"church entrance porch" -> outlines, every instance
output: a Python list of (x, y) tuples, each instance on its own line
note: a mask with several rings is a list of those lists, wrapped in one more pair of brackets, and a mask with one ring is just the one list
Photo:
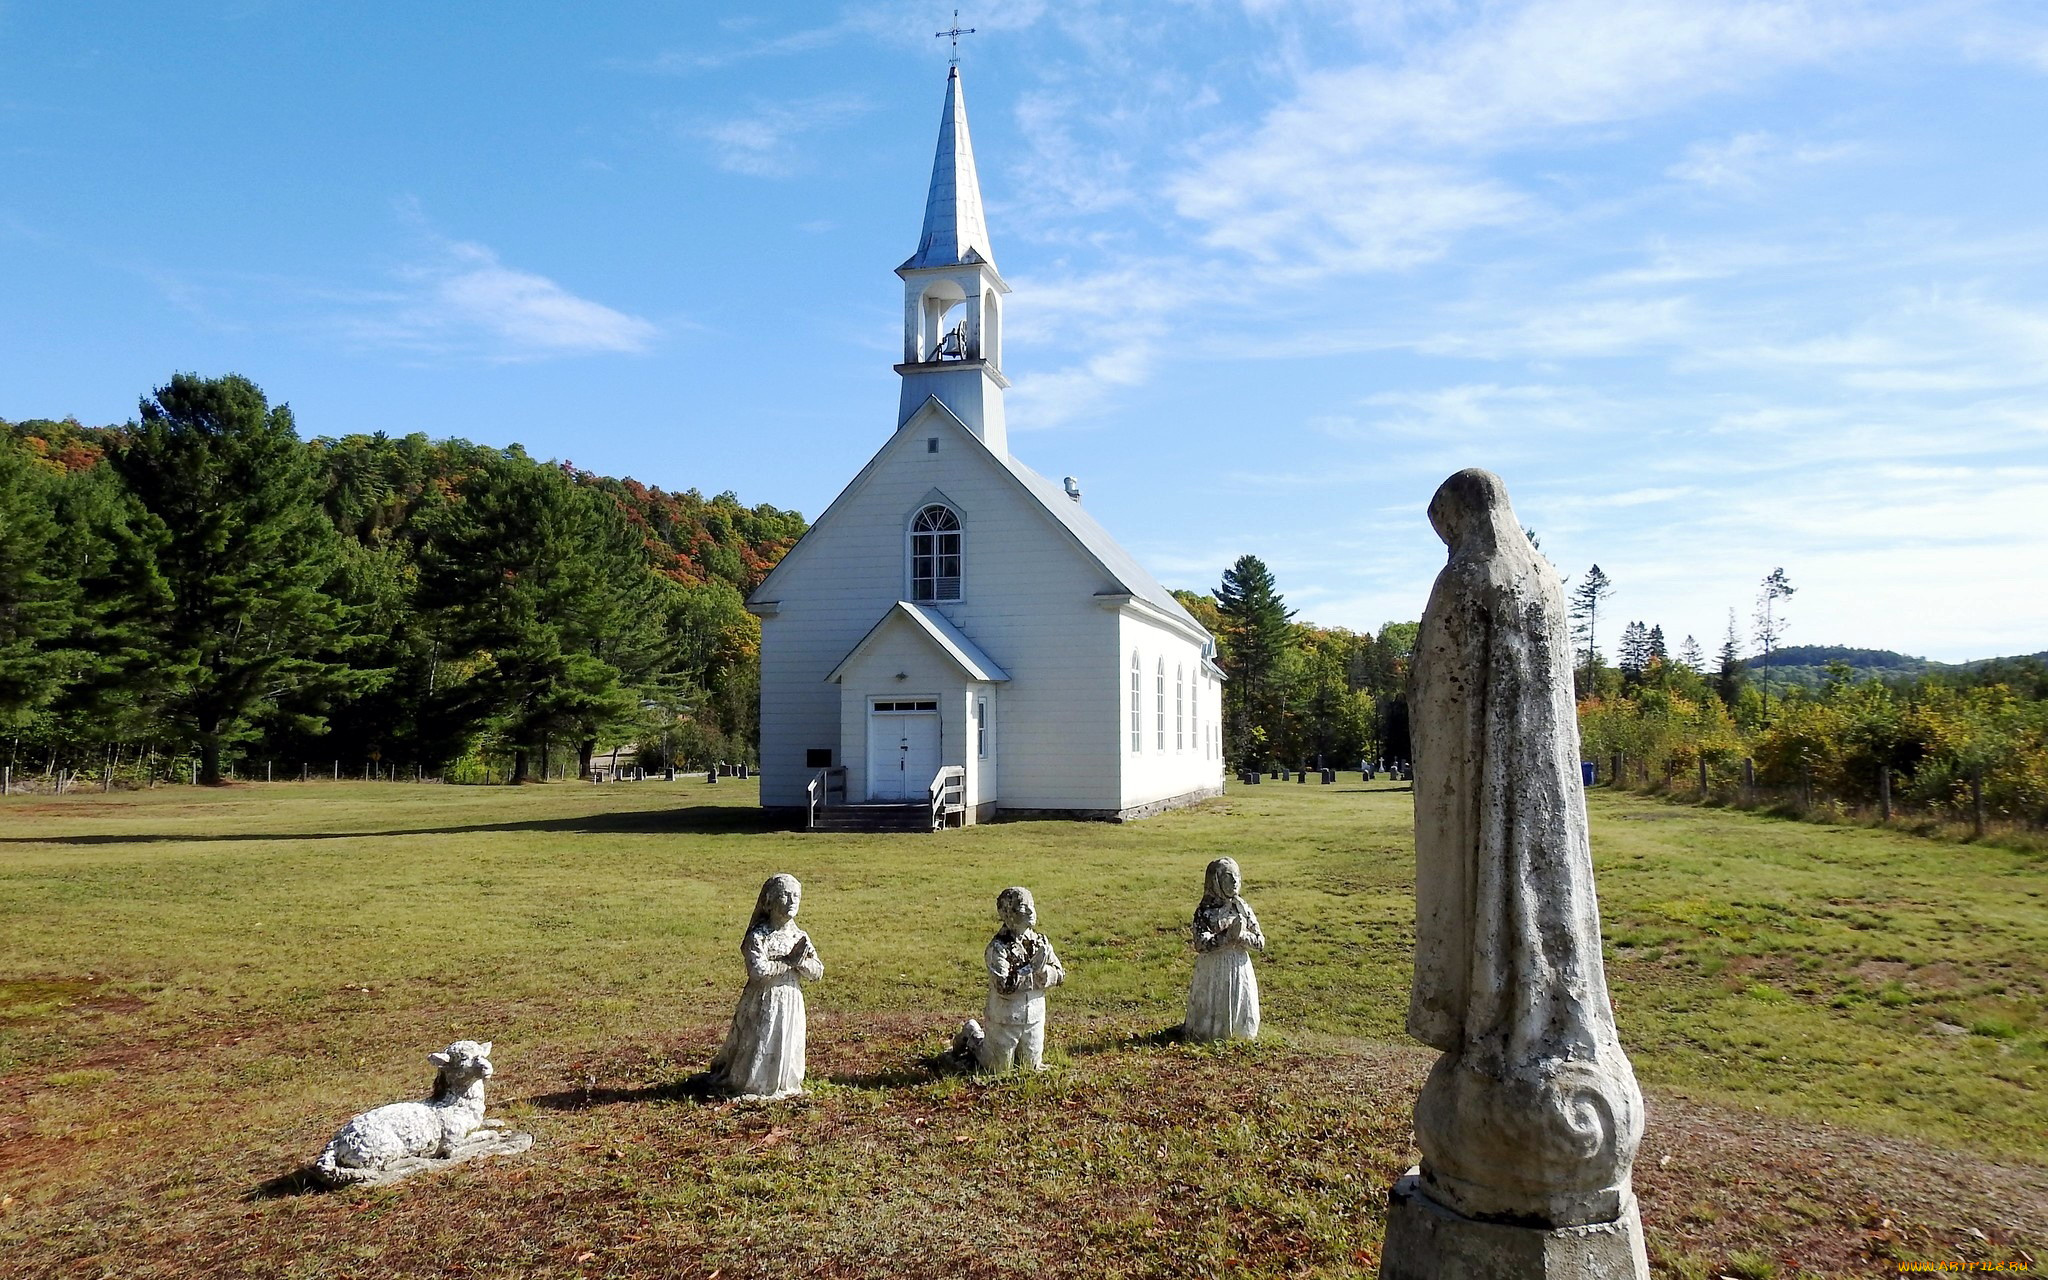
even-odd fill
[(897, 803), (926, 798), (931, 782), (941, 763), (941, 723), (936, 699), (877, 699), (870, 704), (866, 739), (867, 780), (866, 797), (870, 802)]

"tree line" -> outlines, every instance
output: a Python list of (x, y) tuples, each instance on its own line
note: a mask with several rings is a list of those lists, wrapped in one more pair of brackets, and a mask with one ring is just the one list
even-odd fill
[(749, 759), (758, 733), (758, 622), (743, 609), (744, 596), (806, 528), (799, 514), (696, 492), (672, 493), (467, 441), (378, 433), (300, 439), (292, 414), (245, 378), (178, 375), (141, 402), (138, 418), (115, 428), (45, 420), (0, 424), (0, 758), (19, 772), (145, 773), (190, 754), (204, 783), (259, 762), (338, 761), (358, 770), (529, 779), (570, 758), (586, 774), (598, 749), (629, 743), (644, 767)]
[(1418, 623), (1389, 621), (1374, 634), (1296, 621), (1267, 566), (1257, 556), (1245, 555), (1234, 561), (1212, 593), (1175, 592), (1176, 597), (1218, 640), (1218, 664), (1223, 668), (1224, 754), (1230, 769), (1328, 767), (1355, 768), (1361, 760), (1405, 761), (1410, 755), (1407, 710), (1407, 683)]
[(1769, 662), (1788, 632), (1787, 603), (1797, 592), (1782, 567), (1761, 579), (1747, 645), (1731, 608), (1727, 631), (1713, 659), (1706, 659), (1691, 636), (1669, 653), (1660, 627), (1632, 621), (1623, 628), (1614, 667), (1604, 663), (1593, 627), (1592, 581), (1611, 587), (1596, 566), (1573, 589), (1574, 615), (1583, 629), (1579, 714), (1583, 752), (1607, 768), (1620, 756), (1625, 780), (1686, 791), (1698, 787), (1702, 764), (1710, 793), (1735, 795), (1751, 784), (1805, 807), (1834, 805), (1866, 810), (1891, 805), (1943, 819), (2048, 826), (2048, 662), (2021, 658), (1914, 674), (1859, 676), (1845, 661), (1831, 661), (1819, 688), (1776, 680)]
[[(1901, 675), (1859, 677), (1845, 662), (1831, 662), (1820, 688), (1776, 679), (1770, 662), (1789, 631), (1788, 609), (1797, 589), (1782, 567), (1762, 576), (1747, 634), (1731, 608), (1726, 633), (1711, 653), (1689, 634), (1674, 642), (1654, 620), (1623, 622), (1611, 664), (1601, 646), (1600, 622), (1618, 588), (1597, 565), (1569, 582), (1582, 750), (1604, 775), (1620, 756), (1626, 781), (1683, 790), (1696, 787), (1702, 762), (1713, 793), (1728, 796), (1746, 784), (1806, 804), (1874, 808), (1884, 801), (1950, 820), (1987, 818), (2048, 827), (2048, 661), (2021, 658)], [(1249, 554), (1237, 559), (1211, 594), (1175, 593), (1217, 638), (1224, 673), (1225, 756), (1230, 769), (1354, 765), (1361, 759), (1408, 760), (1408, 687), (1417, 623), (1389, 622), (1372, 635), (1297, 621), (1264, 562)]]

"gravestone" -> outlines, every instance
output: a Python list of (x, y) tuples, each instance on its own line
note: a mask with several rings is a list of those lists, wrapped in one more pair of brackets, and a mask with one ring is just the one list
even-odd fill
[(1429, 518), (1450, 552), (1419, 626), (1413, 670), (1418, 942), (1407, 1030), (1441, 1052), (1415, 1104), (1415, 1130), (1423, 1161), (1391, 1191), (1381, 1280), (1438, 1280), (1478, 1275), (1498, 1280), (1648, 1280), (1648, 1265), (1630, 1171), (1644, 1127), (1642, 1097), (1616, 1032), (1604, 971), (1579, 756), (1568, 620), (1560, 580), (1521, 530), (1498, 476), (1472, 469), (1448, 478), (1430, 502)]

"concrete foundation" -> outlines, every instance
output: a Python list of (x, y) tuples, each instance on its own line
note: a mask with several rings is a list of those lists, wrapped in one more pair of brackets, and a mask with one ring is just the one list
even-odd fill
[(1200, 788), (1156, 801), (1121, 809), (1084, 809), (999, 807), (996, 821), (1059, 820), (1121, 822), (1137, 821), (1179, 808), (1187, 807), (1225, 794), (1220, 784)]
[(1440, 1206), (1421, 1189), (1419, 1170), (1412, 1170), (1390, 1190), (1387, 1230), (1381, 1259), (1380, 1280), (1648, 1280), (1649, 1270), (1637, 1202), (1630, 1195), (1619, 1218), (1610, 1223), (1558, 1228), (1519, 1226), (1469, 1219)]

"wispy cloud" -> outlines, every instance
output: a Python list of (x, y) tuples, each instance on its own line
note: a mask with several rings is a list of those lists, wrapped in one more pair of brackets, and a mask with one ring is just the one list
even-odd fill
[(1604, 356), (1638, 352), (1649, 346), (1670, 344), (1693, 331), (1692, 304), (1685, 296), (1670, 297), (1564, 300), (1554, 305), (1523, 304), (1520, 314), (1503, 323), (1476, 319), (1470, 325), (1429, 335), (1414, 342), (1414, 349), (1425, 354), (1488, 358), (1559, 358)]
[(1667, 169), (1668, 176), (1708, 189), (1750, 191), (1757, 189), (1767, 175), (1793, 167), (1823, 164), (1855, 157), (1865, 150), (1859, 144), (1844, 142), (1825, 144), (1786, 141), (1764, 131), (1742, 132), (1726, 139), (1696, 142), (1688, 150), (1684, 159)]
[(420, 231), (425, 251), (392, 270), (394, 287), (324, 293), (328, 300), (345, 304), (330, 320), (348, 341), (364, 346), (392, 348), (423, 354), (496, 361), (522, 361), (549, 357), (606, 353), (636, 353), (646, 350), (661, 332), (652, 322), (580, 296), (546, 276), (504, 264), (493, 250), (479, 243), (444, 238), (428, 229), (416, 205), (409, 201), (400, 203), (400, 214)]
[(1541, 0), (1492, 10), (1438, 42), (1401, 47), (1397, 56), (1301, 73), (1292, 94), (1243, 135), (1215, 139), (1202, 160), (1170, 185), (1178, 212), (1203, 226), (1206, 243), (1254, 254), (1306, 255), (1319, 267), (1370, 271), (1401, 267), (1442, 255), (1460, 232), (1514, 224), (1540, 212), (1534, 198), (1473, 167), (1491, 152), (1534, 143), (1555, 146), (1587, 131), (1639, 120), (1877, 39), (1897, 21), (1868, 6), (1776, 0), (1643, 0), (1620, 6), (1598, 0)]
[(1702, 348), (1690, 358), (1701, 365), (1786, 368), (1818, 372), (1835, 378), (1848, 387), (1874, 391), (1976, 392), (2048, 385), (2048, 311), (1991, 299), (1974, 290), (1911, 290), (1854, 325), (1831, 332), (1778, 338), (1768, 335), (1741, 345)]
[(720, 44), (708, 39), (701, 44), (665, 49), (648, 56), (615, 58), (608, 64), (615, 69), (636, 73), (677, 76), (709, 71), (751, 60), (792, 55), (830, 47), (858, 31), (858, 24), (843, 18), (836, 22), (749, 38), (742, 32), (727, 33)]
[(682, 126), (683, 133), (708, 145), (714, 163), (727, 171), (755, 177), (781, 178), (793, 175), (802, 165), (796, 142), (803, 135), (839, 124), (870, 110), (870, 104), (858, 94), (836, 94), (763, 106), (746, 115), (714, 120), (694, 121)]

